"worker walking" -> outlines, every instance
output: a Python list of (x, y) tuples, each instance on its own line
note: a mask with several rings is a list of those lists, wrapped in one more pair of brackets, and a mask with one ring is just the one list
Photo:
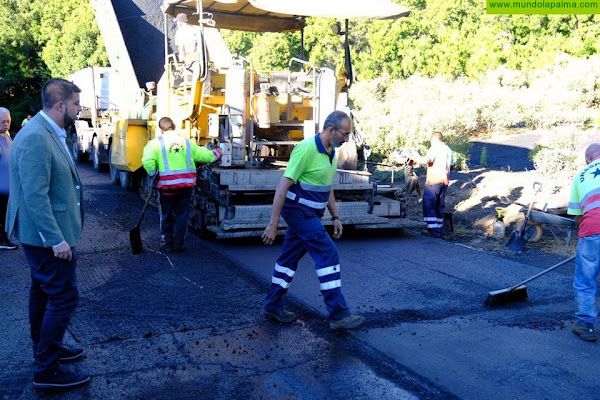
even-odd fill
[(411, 152), (410, 157), (417, 162), (423, 164), (427, 164), (427, 169), (426, 180), (422, 203), (424, 220), (427, 225), (427, 230), (429, 234), (437, 238), (442, 238), (443, 234), (443, 225), (445, 213), (445, 197), (449, 182), (449, 176), (450, 170), (453, 160), (453, 155), (452, 150), (443, 142), (443, 135), (439, 132), (434, 132), (431, 137), (431, 145), (425, 156), (422, 156), (415, 151)]
[(576, 216), (575, 221), (579, 226), (576, 260), (573, 288), (578, 308), (572, 328), (573, 332), (585, 341), (597, 341), (594, 324), (597, 322), (598, 312), (596, 305), (596, 281), (600, 268), (600, 143), (593, 143), (586, 149), (585, 158), (587, 166), (577, 173), (572, 183), (570, 200), (568, 206), (568, 214)]
[(149, 176), (154, 177), (158, 173), (157, 187), (159, 191), (160, 213), (160, 240), (159, 249), (166, 251), (184, 252), (185, 237), (189, 220), (189, 210), (193, 189), (196, 184), (196, 169), (195, 162), (210, 163), (216, 161), (221, 157), (222, 153), (218, 148), (212, 151), (178, 135), (174, 130), (174, 123), (169, 117), (164, 117), (159, 120), (159, 124), (162, 134), (149, 142), (145, 147), (143, 151), (142, 163)]
[(338, 214), (332, 185), (337, 167), (337, 159), (335, 149), (347, 141), (351, 132), (351, 121), (347, 114), (336, 110), (325, 119), (323, 131), (314, 137), (305, 139), (294, 148), (288, 165), (274, 195), (272, 216), (269, 223), (262, 236), (263, 242), (268, 245), (272, 244), (276, 237), (280, 215), (284, 219), (288, 226), (282, 250), (274, 268), (271, 287), (265, 301), (264, 310), (265, 316), (283, 323), (290, 323), (296, 320), (296, 314), (283, 308), (283, 297), (291, 283), (300, 259), (308, 252), (314, 260), (322, 294), (330, 319), (329, 325), (333, 329), (350, 329), (361, 325), (366, 319), (362, 316), (351, 314), (341, 291), (340, 264), (337, 248), (321, 223), (321, 219), (327, 206), (332, 216), (335, 240), (342, 235), (342, 225)]

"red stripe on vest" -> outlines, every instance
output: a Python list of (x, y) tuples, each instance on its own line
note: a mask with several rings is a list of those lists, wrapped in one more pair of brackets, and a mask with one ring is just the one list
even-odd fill
[[(196, 172), (183, 173), (165, 176), (161, 175), (157, 187), (163, 190), (168, 191), (175, 191), (183, 188), (194, 187), (196, 182)], [(181, 179), (192, 179), (192, 182), (171, 183), (169, 182), (179, 180)]]

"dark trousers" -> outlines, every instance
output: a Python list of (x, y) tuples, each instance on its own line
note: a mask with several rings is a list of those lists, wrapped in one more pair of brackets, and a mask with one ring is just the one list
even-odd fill
[(161, 240), (176, 247), (184, 245), (185, 237), (189, 220), (189, 212), (191, 197), (193, 192), (193, 188), (187, 188), (172, 192), (173, 194), (166, 195), (163, 191), (159, 191), (160, 211), (160, 222)]
[(430, 185), (426, 185), (424, 191), (422, 204), (424, 221), (426, 222), (428, 231), (433, 235), (437, 237), (441, 237), (443, 232), (443, 226), (445, 211), (445, 198), (447, 187), (443, 182), (438, 184)]
[(0, 194), (0, 241), (8, 240), (8, 236), (5, 232), (5, 225), (7, 209), (8, 201), (8, 195), (6, 194)]
[(33, 341), (35, 364), (34, 372), (38, 373), (46, 370), (57, 364), (65, 331), (72, 315), (77, 306), (79, 297), (76, 280), (76, 266), (77, 256), (74, 248), (72, 248), (73, 256), (71, 261), (55, 258), (52, 248), (37, 247), (23, 244), (23, 248), (30, 266), (32, 280), (31, 284), (29, 302), (29, 315), (32, 341)]
[(314, 260), (316, 272), (320, 283), (320, 288), (330, 319), (339, 320), (350, 314), (349, 308), (341, 291), (340, 263), (337, 249), (333, 241), (323, 226), (319, 217), (312, 211), (302, 209), (305, 206), (285, 204), (281, 214), (288, 225), (288, 228), (281, 253), (274, 267), (271, 287), (265, 301), (264, 310), (270, 312), (281, 310), (283, 306), (283, 297), (292, 281), (298, 266), (298, 261), (308, 252)]

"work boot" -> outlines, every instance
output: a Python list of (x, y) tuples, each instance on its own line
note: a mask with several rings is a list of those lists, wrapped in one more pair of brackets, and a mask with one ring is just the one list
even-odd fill
[(58, 360), (60, 362), (65, 362), (74, 361), (78, 359), (83, 356), (84, 352), (84, 350), (80, 348), (73, 348), (61, 347), (60, 350), (60, 354)]
[(575, 321), (572, 327), (572, 331), (577, 335), (584, 341), (589, 341), (593, 342), (597, 340), (597, 338), (594, 326), (592, 323), (581, 322)]
[(42, 389), (49, 388), (67, 388), (77, 386), (85, 383), (89, 381), (90, 377), (87, 375), (73, 372), (60, 365), (57, 365), (45, 371), (34, 374), (33, 383), (33, 387)]
[(427, 236), (439, 239), (443, 239), (443, 237), (441, 233), (428, 228), (428, 229), (425, 230), (425, 229), (421, 231), (421, 233), (423, 236)]
[(13, 243), (7, 238), (5, 239), (0, 240), (0, 249), (9, 250), (17, 249), (18, 247), (17, 245)]
[(329, 325), (331, 329), (335, 330), (340, 329), (352, 329), (357, 327), (364, 323), (366, 319), (364, 316), (351, 314), (339, 320), (334, 320), (330, 321)]
[(272, 311), (264, 311), (264, 314), (267, 318), (275, 320), (281, 323), (286, 323), (286, 324), (294, 322), (297, 318), (295, 314), (295, 313), (281, 309), (282, 310)]

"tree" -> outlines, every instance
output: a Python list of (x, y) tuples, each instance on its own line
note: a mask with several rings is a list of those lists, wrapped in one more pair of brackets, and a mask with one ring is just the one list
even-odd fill
[(35, 112), (41, 108), (40, 89), (43, 83), (49, 76), (49, 72), (46, 66), (39, 56), (42, 48), (35, 40), (27, 24), (28, 18), (27, 2), (20, 0), (5, 0), (0, 3), (0, 29), (3, 33), (0, 37), (0, 82), (0, 106), (10, 109), (13, 121), (12, 130), (14, 131), (20, 127), (20, 122), (27, 114)]
[(90, 65), (99, 66), (108, 66), (108, 58), (105, 52), (103, 42), (95, 20), (91, 4), (88, 0), (74, 0), (62, 2), (49, 2), (45, 0), (33, 0), (31, 4), (31, 12), (37, 17), (33, 19), (32, 29), (36, 40), (43, 48), (42, 58), (53, 76), (66, 77), (70, 73)]
[(14, 121), (13, 130), (28, 113), (34, 113), (41, 108), (40, 91), (43, 84), (50, 76), (65, 77), (70, 73), (89, 65), (107, 65), (108, 61), (89, 0), (74, 0), (63, 2), (49, 2), (45, 0), (2, 0), (0, 4), (0, 56), (3, 61), (0, 65), (0, 105), (10, 109)]

